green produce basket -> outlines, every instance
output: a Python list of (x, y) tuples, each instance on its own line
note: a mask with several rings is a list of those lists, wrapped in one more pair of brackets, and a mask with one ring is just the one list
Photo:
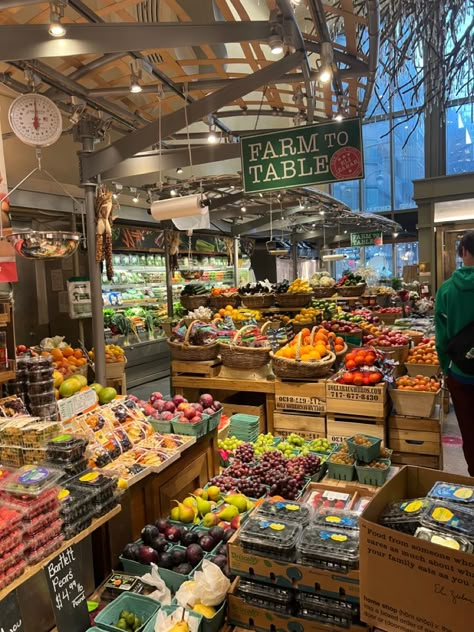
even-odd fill
[(151, 571), (151, 566), (143, 564), (139, 562), (125, 558), (120, 554), (119, 559), (122, 565), (122, 567), (125, 573), (131, 574), (139, 576), (142, 576)]
[(218, 426), (220, 422), (223, 411), (223, 407), (213, 414), (208, 416), (206, 415), (208, 419), (208, 432), (215, 430)]
[(356, 464), (355, 468), (357, 473), (357, 479), (362, 484), (375, 486), (379, 487), (383, 486), (386, 481), (391, 465), (391, 461), (388, 459), (379, 459), (377, 460), (387, 465), (386, 469), (380, 469), (366, 466), (365, 464)]
[(259, 423), (259, 416), (243, 414), (244, 413), (234, 413), (230, 418), (231, 425), (234, 425), (244, 427), (249, 425), (253, 427)]
[(218, 608), (216, 614), (211, 618), (202, 617), (201, 632), (219, 632), (224, 625), (225, 620), (226, 606), (226, 601), (224, 601), (222, 605)]
[[(159, 573), (166, 585), (170, 590), (174, 594), (185, 581), (189, 581), (192, 577), (195, 571), (200, 569), (201, 565), (201, 561), (188, 575), (184, 575), (176, 572), (172, 570), (159, 567)], [(171, 551), (177, 549), (185, 550), (185, 547), (179, 546), (181, 545), (177, 545), (168, 550)]]
[(172, 422), (178, 419), (180, 415), (176, 415), (174, 418), (169, 421), (157, 420), (152, 417), (148, 417), (147, 420), (153, 428), (155, 432), (162, 433), (172, 433)]
[[(143, 630), (143, 632), (154, 632), (157, 615), (156, 612), (149, 621)], [(193, 611), (186, 608), (185, 610), (188, 612), (190, 617), (199, 620), (198, 632), (202, 632), (202, 621), (203, 617), (199, 614)], [(169, 606), (163, 606), (161, 609), (168, 615), (172, 613), (180, 607), (175, 605), (171, 605)]]
[(340, 480), (350, 481), (354, 480), (355, 474), (355, 466), (337, 463), (333, 463), (328, 460), (328, 476), (335, 479)]
[(197, 438), (204, 436), (208, 431), (208, 420), (207, 416), (202, 418), (200, 422), (193, 424), (182, 422), (176, 420), (172, 420), (172, 427), (174, 433), (179, 434), (190, 436), (194, 436)]
[(371, 446), (362, 446), (354, 443), (354, 436), (346, 439), (346, 442), (350, 453), (355, 454), (358, 460), (365, 463), (369, 463), (380, 455), (380, 448), (382, 440), (379, 438), (366, 435), (362, 435), (371, 442)]
[(105, 607), (102, 611), (97, 614), (95, 621), (96, 625), (101, 629), (111, 632), (119, 632), (122, 630), (116, 626), (121, 611), (126, 610), (133, 613), (142, 619), (143, 625), (135, 632), (143, 632), (145, 626), (149, 620), (160, 608), (160, 604), (156, 601), (144, 596), (132, 593), (119, 595), (119, 597)]

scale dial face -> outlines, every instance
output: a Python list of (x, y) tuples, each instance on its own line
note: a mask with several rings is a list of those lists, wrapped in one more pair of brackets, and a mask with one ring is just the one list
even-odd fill
[(19, 96), (11, 105), (9, 109), (9, 121), (13, 132), (20, 140), (26, 144), (38, 147), (45, 147), (53, 144), (60, 138), (62, 131), (62, 118), (59, 110), (53, 101), (43, 95), (32, 93)]

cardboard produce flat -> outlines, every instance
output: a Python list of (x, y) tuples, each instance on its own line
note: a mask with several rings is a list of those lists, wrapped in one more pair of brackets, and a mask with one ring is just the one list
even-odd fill
[(468, 632), (474, 628), (474, 555), (452, 550), (379, 525), (377, 521), (384, 508), (392, 501), (425, 496), (437, 480), (474, 486), (474, 479), (423, 468), (409, 466), (404, 468), (385, 485), (373, 498), (362, 514), (360, 525), (361, 620), (389, 632)]

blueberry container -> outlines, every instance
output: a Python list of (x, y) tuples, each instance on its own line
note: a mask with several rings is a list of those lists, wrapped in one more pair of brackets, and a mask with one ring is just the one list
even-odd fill
[(53, 392), (54, 394), (54, 381), (51, 377), (50, 379), (42, 380), (43, 381), (33, 382), (29, 383), (28, 388), (28, 393), (31, 398), (31, 396), (35, 397), (46, 393)]
[(379, 520), (380, 524), (387, 527), (412, 535), (416, 532), (417, 528), (421, 525), (421, 519), (426, 512), (429, 504), (429, 499), (425, 498), (418, 498), (416, 499), (408, 499), (396, 501), (387, 506), (383, 512)]
[(59, 511), (64, 524), (73, 524), (85, 516), (87, 516), (92, 512), (94, 496), (85, 492), (75, 489), (62, 488), (58, 494), (58, 498), (60, 505)]
[(238, 593), (246, 602), (263, 608), (270, 609), (286, 614), (292, 614), (295, 608), (294, 603), (294, 590), (252, 581), (241, 578), (238, 587)]
[(351, 618), (351, 620), (356, 620), (359, 616), (359, 605), (351, 601), (339, 599), (335, 599), (318, 594), (299, 592), (297, 595), (297, 601), (300, 607), (315, 611), (342, 614)]
[(474, 512), (471, 508), (464, 507), (458, 504), (441, 501), (431, 501), (421, 519), (421, 526), (439, 530), (448, 533), (456, 535), (461, 535), (471, 540), (474, 540)]
[(428, 497), (433, 499), (446, 501), (452, 503), (459, 503), (466, 506), (470, 506), (474, 507), (474, 487), (461, 485), (453, 483), (449, 483), (438, 481), (434, 485), (428, 494)]
[(114, 497), (115, 490), (117, 486), (117, 481), (116, 477), (109, 473), (107, 475), (101, 472), (93, 470), (90, 470), (71, 479), (68, 484), (68, 489), (77, 489), (83, 492), (94, 495), (94, 502), (97, 504), (104, 504)]
[(359, 567), (359, 532), (355, 530), (347, 530), (326, 526), (311, 525), (305, 529), (298, 547), (298, 555), (301, 563), (325, 570), (346, 573)]
[(294, 523), (280, 521), (254, 516), (249, 518), (241, 529), (240, 536), (240, 540), (244, 550), (263, 554), (273, 558), (291, 561), (295, 559), (297, 546), (302, 532), (302, 527)]
[(293, 522), (302, 526), (303, 527), (309, 524), (311, 516), (311, 508), (307, 505), (292, 501), (274, 501), (267, 499), (259, 506), (255, 514), (255, 517), (276, 521)]
[(92, 510), (89, 514), (81, 516), (79, 519), (74, 522), (69, 522), (62, 524), (62, 531), (65, 541), (77, 535), (82, 531), (90, 526), (93, 516)]
[(71, 463), (83, 459), (88, 443), (83, 437), (71, 434), (60, 434), (49, 440), (47, 444), (47, 456), (48, 460), (58, 463)]
[(38, 408), (45, 405), (49, 405), (55, 403), (56, 399), (54, 390), (49, 391), (41, 393), (36, 395), (29, 394), (30, 404), (31, 408), (37, 409)]
[(463, 536), (445, 533), (424, 527), (419, 527), (415, 533), (415, 537), (419, 538), (426, 541), (459, 551), (460, 551), (472, 554), (474, 548), (472, 543)]
[(319, 527), (331, 527), (331, 528), (355, 530), (359, 529), (359, 521), (360, 515), (356, 512), (344, 509), (336, 509), (328, 507), (322, 507), (313, 515), (312, 524)]

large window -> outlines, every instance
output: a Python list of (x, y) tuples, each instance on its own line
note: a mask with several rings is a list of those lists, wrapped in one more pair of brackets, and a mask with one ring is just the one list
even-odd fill
[(446, 168), (448, 175), (466, 172), (474, 171), (474, 103), (469, 103), (459, 106), (453, 106), (447, 109), (446, 126)]
[(408, 266), (416, 265), (419, 263), (418, 246), (418, 242), (411, 242), (409, 243), (398, 243), (395, 245), (396, 265), (395, 275), (398, 277), (403, 278), (403, 269)]
[(392, 244), (385, 244), (380, 246), (369, 246), (365, 248), (365, 261), (366, 267), (371, 268), (374, 270), (380, 281), (387, 280), (393, 277), (393, 265)]
[(394, 119), (395, 126), (393, 130), (393, 156), (394, 178), (394, 209), (405, 209), (414, 207), (413, 194), (413, 180), (424, 178), (424, 129), (423, 120), (416, 117), (409, 120), (405, 118)]
[(336, 253), (345, 255), (346, 259), (335, 262), (335, 278), (338, 279), (342, 276), (343, 272), (348, 269), (355, 271), (361, 264), (360, 260), (361, 248), (346, 247), (348, 248), (340, 248), (336, 249)]
[(333, 196), (337, 199), (346, 204), (350, 208), (355, 211), (360, 211), (359, 196), (359, 180), (353, 180), (351, 181), (344, 181), (333, 184)]
[(363, 125), (364, 162), (365, 168), (365, 177), (362, 184), (363, 196), (363, 211), (378, 212), (389, 211), (393, 208), (391, 203), (390, 150), (389, 121), (379, 121)]

